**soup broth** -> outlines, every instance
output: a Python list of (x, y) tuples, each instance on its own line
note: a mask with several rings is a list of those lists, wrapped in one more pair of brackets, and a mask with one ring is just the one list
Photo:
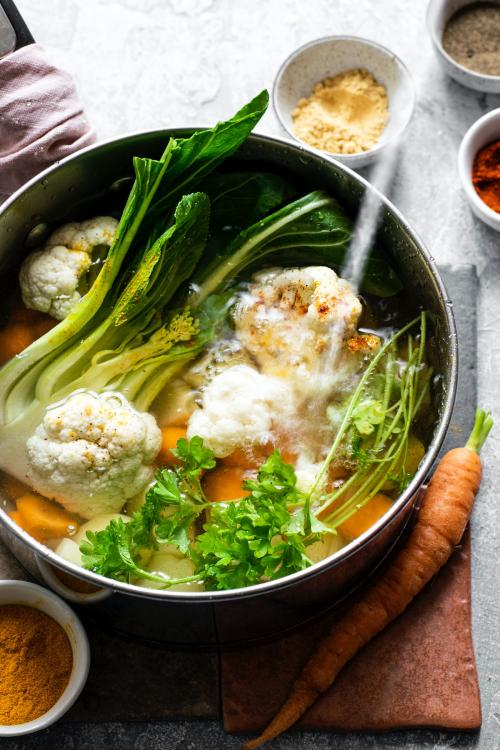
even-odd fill
[[(215, 467), (205, 472), (200, 482), (207, 502), (217, 504), (237, 503), (250, 494), (246, 482), (257, 480), (260, 468), (275, 451), (294, 468), (298, 490), (309, 493), (328, 456), (347, 405), (375, 354), (408, 322), (408, 312), (398, 297), (386, 301), (365, 293), (358, 298), (346, 287), (351, 303), (359, 305), (355, 323), (347, 332), (343, 321), (335, 341), (314, 341), (317, 331), (302, 324), (307, 306), (299, 299), (304, 290), (303, 276), (314, 275), (314, 268), (292, 269), (278, 267), (239, 282), (228, 306), (228, 314), (218, 336), (191, 362), (183, 366), (157, 396), (150, 409), (162, 431), (162, 445), (154, 463), (157, 471), (175, 467), (178, 461), (174, 454), (178, 441), (200, 435), (215, 455)], [(344, 441), (313, 494), (313, 506), (320, 520), (336, 519), (333, 533), (309, 545), (308, 553), (311, 564), (333, 554), (368, 529), (388, 511), (419, 466), (429, 438), (429, 397), (426, 393), (417, 419), (413, 420), (405, 450), (379, 488), (366, 503), (361, 491), (365, 477), (358, 474), (363, 441), (369, 444), (381, 423), (377, 416), (357, 435), (358, 449), (352, 438)], [(3, 492), (12, 501), (11, 517), (25, 530), (72, 562), (82, 563), (78, 546), (88, 531), (102, 531), (113, 518), (129, 519), (144, 505), (145, 490), (123, 504), (120, 514), (98, 514), (90, 521), (70, 513), (61, 505), (3, 472), (1, 482)], [(55, 324), (51, 317), (25, 308), (16, 291), (8, 302), (0, 341), (11, 341), (12, 350), (5, 344), (3, 358), (16, 354), (15, 347), (24, 347)], [(148, 556), (148, 570), (167, 577), (189, 576), (194, 566), (170, 544)], [(403, 337), (393, 344), (392, 365), (401, 373), (409, 360), (408, 339)], [(281, 289), (265, 304), (266, 286), (291, 275), (299, 282), (291, 290)], [(198, 534), (211, 514), (208, 508), (193, 524), (190, 534)], [(198, 581), (173, 586), (181, 590), (198, 590), (204, 586)], [(342, 521), (342, 508), (351, 497), (359, 500)], [(334, 272), (319, 266), (318, 273), (337, 283)], [(136, 580), (139, 585), (162, 587), (161, 582)], [(315, 363), (315, 347), (322, 360)], [(410, 345), (418, 346), (418, 334)], [(426, 369), (425, 360), (419, 365), (422, 371)]]
[[(12, 519), (32, 537), (54, 549), (61, 558), (102, 576), (139, 586), (191, 591), (241, 588), (288, 576), (339, 550), (383, 516), (414, 475), (426, 449), (433, 426), (427, 346), (431, 316), (413, 307), (397, 271), (378, 241), (369, 254), (360, 293), (338, 276), (353, 234), (353, 218), (330, 192), (326, 173), (319, 167), (299, 182), (294, 175), (301, 172), (287, 155), (282, 173), (269, 170), (269, 164), (236, 156), (268, 104), (263, 91), (230, 119), (205, 131), (170, 139), (152, 158), (138, 157), (122, 168), (136, 179), (125, 202), (129, 181), (117, 180), (115, 167), (110, 189), (99, 174), (93, 196), (81, 194), (57, 226), (51, 209), (45, 218), (46, 237), (22, 262), (0, 335), (0, 480)], [(348, 204), (352, 199), (341, 180), (336, 188)], [(95, 216), (105, 206), (111, 215)]]

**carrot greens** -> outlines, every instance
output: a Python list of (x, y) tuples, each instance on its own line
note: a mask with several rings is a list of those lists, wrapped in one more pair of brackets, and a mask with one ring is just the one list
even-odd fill
[[(367, 368), (357, 388), (350, 399), (340, 428), (337, 432), (333, 445), (318, 475), (313, 491), (316, 495), (319, 484), (327, 474), (330, 464), (342, 450), (353, 459), (356, 469), (347, 481), (331, 493), (321, 494), (316, 510), (333, 531), (365, 505), (392, 479), (402, 490), (412, 478), (405, 470), (406, 457), (411, 426), (428, 392), (432, 371), (425, 364), (426, 330), (426, 316), (423, 312), (419, 318), (415, 319), (395, 334), (385, 343)], [(395, 357), (395, 346), (405, 333), (408, 353), (407, 361), (398, 363)], [(372, 392), (382, 389), (382, 400), (374, 399)], [(419, 330), (418, 340), (409, 332), (418, 326)]]

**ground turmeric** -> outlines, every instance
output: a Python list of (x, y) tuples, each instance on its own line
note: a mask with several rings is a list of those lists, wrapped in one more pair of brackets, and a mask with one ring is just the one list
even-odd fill
[(16, 725), (30, 721), (46, 713), (57, 701), (67, 685), (72, 669), (73, 660), (71, 644), (67, 635), (61, 626), (49, 616), (37, 609), (29, 606), (13, 604), (0, 606), (0, 672), (1, 678), (0, 701), (0, 725)]

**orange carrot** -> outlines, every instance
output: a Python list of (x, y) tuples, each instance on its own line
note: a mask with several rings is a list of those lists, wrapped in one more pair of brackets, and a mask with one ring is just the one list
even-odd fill
[(247, 451), (241, 448), (237, 448), (231, 454), (219, 460), (221, 465), (228, 467), (236, 467), (249, 469), (258, 468), (260, 464), (264, 462), (269, 452), (266, 453), (263, 448), (259, 447), (259, 450), (252, 449)]
[(208, 472), (205, 476), (203, 482), (204, 491), (207, 498), (210, 502), (220, 502), (229, 501), (241, 498), (250, 494), (248, 490), (243, 489), (243, 481), (248, 476), (248, 472), (244, 467), (220, 466), (215, 469)]
[(6, 326), (0, 332), (0, 364), (3, 364), (21, 352), (37, 339), (57, 324), (57, 321), (45, 314), (25, 308), (24, 306), (20, 306), (13, 311)]
[(393, 504), (392, 500), (384, 494), (378, 493), (365, 505), (339, 526), (339, 529), (345, 538), (349, 540), (355, 539), (374, 525), (390, 508)]
[(269, 443), (264, 445), (254, 445), (247, 449), (241, 448), (236, 448), (231, 454), (219, 460), (222, 465), (230, 467), (240, 467), (248, 469), (254, 469), (259, 467), (276, 449), (280, 450), (281, 457), (285, 463), (295, 464), (298, 456), (286, 447), (286, 445)]
[(177, 427), (170, 426), (162, 428), (162, 444), (156, 462), (163, 466), (165, 465), (170, 466), (180, 463), (178, 459), (172, 454), (171, 449), (175, 448), (179, 439), (186, 438), (186, 427)]
[(386, 571), (358, 602), (335, 623), (307, 663), (293, 685), (289, 697), (272, 721), (259, 737), (246, 743), (243, 750), (251, 750), (280, 735), (301, 718), (306, 711), (332, 684), (340, 671), (357, 652), (405, 610), (414, 598), (447, 561), (462, 538), (480, 483), (482, 470), (479, 452), (493, 424), (490, 414), (478, 409), (473, 431), (466, 446), (449, 451), (440, 461), (425, 493), (417, 520), (405, 546), (396, 556)]
[(34, 341), (36, 337), (29, 328), (22, 324), (18, 323), (11, 323), (0, 331), (0, 364), (3, 364), (21, 352), (26, 348)]
[(18, 524), (33, 537), (40, 541), (65, 536), (77, 529), (77, 521), (61, 508), (41, 496), (34, 493), (27, 493), (16, 499), (16, 510), (10, 515)]

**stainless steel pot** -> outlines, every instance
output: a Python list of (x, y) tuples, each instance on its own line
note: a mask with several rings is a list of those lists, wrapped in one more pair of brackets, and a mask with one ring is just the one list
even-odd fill
[[(88, 614), (124, 632), (156, 641), (195, 646), (236, 643), (265, 637), (299, 625), (337, 602), (370, 574), (394, 543), (409, 517), (419, 490), (440, 448), (448, 426), (455, 395), (457, 375), (457, 348), (455, 324), (446, 293), (433, 261), (422, 243), (390, 202), (385, 199), (379, 236), (405, 284), (408, 301), (431, 311), (433, 320), (430, 354), (436, 374), (434, 406), (439, 416), (431, 444), (415, 478), (394, 505), (388, 517), (382, 519), (367, 532), (332, 557), (282, 580), (231, 592), (189, 593), (150, 590), (112, 581), (90, 573), (60, 559), (50, 550), (19, 529), (4, 510), (0, 510), (0, 533), (13, 552), (30, 572), (87, 609)], [(0, 210), (0, 277), (8, 284), (25, 253), (47, 228), (69, 218), (74, 219), (108, 211), (112, 205), (120, 206), (124, 184), (130, 181), (132, 157), (136, 155), (159, 157), (170, 134), (187, 135), (190, 131), (163, 130), (125, 136), (87, 149), (47, 170), (10, 198)], [(305, 190), (323, 188), (334, 194), (354, 216), (365, 189), (372, 189), (365, 180), (344, 166), (304, 147), (281, 139), (252, 135), (237, 154), (237, 160), (289, 173)], [(53, 575), (54, 566), (102, 588), (98, 594), (75, 594)]]

